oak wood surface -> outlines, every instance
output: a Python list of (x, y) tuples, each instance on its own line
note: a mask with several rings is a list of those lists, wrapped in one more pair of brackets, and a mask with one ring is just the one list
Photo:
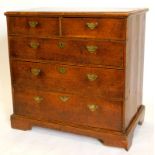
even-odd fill
[[(12, 57), (40, 60), (48, 60), (74, 64), (86, 64), (84, 65), (90, 64), (101, 65), (115, 67), (123, 67), (123, 55), (125, 48), (125, 42), (105, 41), (87, 40), (65, 39), (52, 39), (44, 38), (30, 37), (26, 37), (10, 36), (9, 39), (10, 49), (10, 53)], [(87, 51), (89, 50), (86, 48), (91, 46), (93, 46), (97, 47), (96, 51), (92, 52)], [(30, 46), (32, 43), (35, 44), (39, 44), (39, 46), (35, 49)], [(64, 46), (63, 48), (59, 48), (59, 44), (63, 44)], [(21, 47), (24, 51), (25, 52), (21, 52)]]
[[(123, 70), (108, 69), (91, 67), (92, 68), (86, 67), (82, 67), (65, 65), (57, 64), (49, 64), (35, 63), (29, 62), (15, 61), (11, 61), (12, 76), (13, 84), (18, 86), (19, 87), (29, 88), (33, 88), (45, 90), (53, 90), (63, 92), (67, 92), (86, 95), (98, 96), (102, 96), (109, 99), (110, 100), (119, 100), (123, 99), (124, 82), (123, 77), (124, 73)], [(34, 76), (31, 72), (31, 68), (33, 68), (40, 69), (40, 73), (38, 76)], [(96, 80), (92, 81), (88, 80), (87, 74), (93, 74), (97, 75), (97, 76)], [(65, 73), (60, 73), (59, 70), (62, 67), (66, 69)]]
[[(59, 34), (59, 22), (58, 18), (48, 18), (30, 17), (9, 17), (7, 18), (8, 26), (8, 33), (11, 34), (15, 34), (22, 35), (26, 34), (27, 35), (44, 36), (58, 36)], [(31, 27), (29, 24), (29, 22), (37, 22), (37, 25), (35, 27)]]
[[(11, 117), (11, 127), (26, 130), (30, 129), (35, 125), (52, 128), (95, 137), (107, 145), (123, 147), (127, 150), (131, 147), (135, 127), (138, 123), (142, 124), (144, 120), (144, 115), (145, 109), (142, 103), (142, 91), (144, 48), (145, 13), (147, 9), (131, 9), (123, 12), (119, 11), (105, 12), (41, 12), (37, 11), (33, 12), (8, 12), (4, 14), (7, 14), (9, 46), (10, 63), (12, 86), (14, 114)], [(88, 46), (98, 46), (93, 54), (85, 47)]]
[(127, 32), (128, 38), (129, 41), (127, 42), (126, 51), (126, 76), (125, 80), (126, 86), (126, 90), (125, 94), (126, 98), (125, 103), (125, 118), (124, 116), (125, 121), (124, 128), (126, 128), (129, 124), (133, 117), (137, 111), (139, 107), (142, 103), (142, 95), (143, 75), (143, 71), (144, 51), (144, 45), (145, 33), (144, 35), (145, 27), (145, 14), (140, 14), (142, 15), (138, 15), (131, 17), (133, 18), (128, 18), (128, 27), (129, 27)]
[(141, 121), (144, 116), (145, 108), (144, 106), (140, 106), (139, 109), (136, 114), (133, 118), (128, 127), (126, 131), (122, 133), (122, 132), (107, 130), (98, 128), (94, 128), (86, 126), (77, 125), (77, 126), (70, 123), (69, 124), (55, 121), (51, 122), (40, 121), (35, 119), (27, 118), (29, 117), (24, 117), (20, 115), (15, 115), (14, 113), (11, 117), (11, 124), (12, 128), (23, 130), (28, 130), (32, 129), (32, 127), (37, 125), (38, 126), (50, 128), (74, 133), (84, 135), (96, 137), (98, 139), (105, 145), (121, 147), (126, 148), (124, 149), (129, 150), (132, 144), (132, 139), (134, 134), (134, 130), (139, 121)]
[[(64, 93), (51, 92), (35, 90), (31, 89), (27, 90), (18, 88), (16, 88), (14, 92), (15, 112), (17, 115), (21, 115), (26, 116), (30, 118), (49, 122), (53, 120), (80, 125), (87, 126), (102, 128), (121, 131), (122, 127), (121, 119), (122, 117), (121, 109), (122, 107), (122, 102), (120, 101), (107, 101), (102, 97), (95, 97), (97, 96), (91, 97), (83, 97), (83, 95), (79, 95)], [(93, 111), (90, 110), (88, 106), (93, 104), (97, 106), (97, 109)], [(40, 103), (39, 103), (34, 100), (35, 96), (43, 98), (42, 99)], [(61, 97), (66, 97), (69, 98), (65, 101), (61, 100)], [(111, 111), (110, 113), (108, 112)]]
[[(92, 8), (89, 12), (89, 10), (80, 10), (82, 11), (76, 10), (72, 11), (64, 10), (64, 12), (62, 8), (62, 11), (53, 11), (53, 8), (38, 8), (34, 9), (34, 8), (30, 10), (16, 11), (11, 11), (5, 12), (5, 15), (10, 16), (30, 16), (47, 17), (58, 17), (62, 16), (69, 17), (107, 17), (112, 18), (110, 17), (121, 18), (126, 18), (130, 16), (143, 13), (149, 10), (147, 8), (143, 8), (139, 9), (135, 8), (123, 9), (125, 8), (119, 9), (104, 9), (104, 8), (100, 10), (96, 9), (97, 10), (92, 11)], [(71, 9), (70, 7), (69, 10)]]
[[(62, 18), (62, 35), (71, 37), (73, 36), (77, 37), (92, 38), (97, 38), (112, 39), (125, 40), (126, 38), (126, 30), (125, 32), (126, 26), (126, 20), (124, 19), (119, 19), (95, 18)], [(98, 25), (93, 30), (87, 27), (87, 23), (95, 23)], [(70, 27), (71, 25), (71, 29)], [(72, 24), (73, 23), (75, 24)]]

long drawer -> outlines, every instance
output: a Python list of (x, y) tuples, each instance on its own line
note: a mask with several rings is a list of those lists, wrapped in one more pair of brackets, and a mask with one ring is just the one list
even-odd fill
[(115, 130), (121, 130), (121, 117), (122, 113), (121, 112), (121, 108), (122, 102), (118, 101), (112, 101), (110, 102), (103, 99), (105, 98), (94, 97), (90, 97), (88, 98), (83, 96), (63, 93), (50, 92), (34, 90), (23, 89), (19, 89), (19, 87), (18, 87), (14, 89), (14, 105), (15, 103), (14, 110), (15, 114), (21, 115), (30, 118), (45, 121), (51, 122), (53, 121), (57, 121), (74, 125), (74, 124), (78, 125), (95, 127), (108, 129)]
[(90, 94), (96, 96), (101, 96), (109, 99), (110, 100), (120, 100), (123, 98), (124, 86), (124, 70), (108, 69), (104, 68), (86, 67), (73, 66), (50, 63), (37, 63), (18, 61), (11, 61), (11, 66), (12, 78), (13, 84), (26, 89), (29, 88), (33, 88), (45, 90), (50, 90), (62, 92), (71, 92), (77, 94), (81, 94), (89, 96)]
[(15, 57), (24, 59), (43, 60), (58, 61), (71, 64), (89, 64), (100, 65), (109, 66), (122, 67), (123, 65), (123, 56), (125, 48), (125, 44), (123, 42), (107, 41), (86, 40), (66, 39), (52, 39), (44, 38), (41, 39), (33, 37), (25, 37), (9, 37), (10, 53), (12, 57)]

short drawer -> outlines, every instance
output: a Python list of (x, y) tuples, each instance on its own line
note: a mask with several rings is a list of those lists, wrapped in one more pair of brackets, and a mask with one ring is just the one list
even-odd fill
[(102, 96), (110, 100), (122, 100), (123, 96), (124, 88), (124, 70), (119, 70), (102, 68), (88, 67), (82, 67), (65, 65), (57, 64), (41, 63), (37, 63), (17, 61), (12, 61), (11, 63), (12, 75), (13, 84), (18, 86), (19, 87), (24, 87), (25, 89), (29, 88), (33, 88), (45, 90), (64, 92), (71, 92), (77, 94), (81, 94), (89, 96), (90, 94), (96, 96)]
[(108, 39), (125, 40), (126, 38), (126, 21), (125, 19), (107, 18), (63, 18), (62, 21), (62, 34), (65, 36), (69, 37), (73, 37), (92, 38), (99, 38)]
[(13, 96), (14, 96), (14, 106), (15, 114), (16, 114), (39, 120), (42, 120), (50, 122), (55, 121), (66, 123), (74, 125), (74, 124), (78, 125), (95, 127), (116, 130), (121, 130), (121, 118), (122, 114), (121, 112), (122, 106), (122, 102), (118, 101), (112, 102), (107, 101), (102, 98), (98, 97), (86, 97), (77, 95), (62, 93), (50, 92), (34, 90), (31, 90), (15, 88)]
[(122, 67), (123, 65), (123, 55), (125, 48), (125, 44), (121, 42), (102, 41), (88, 40), (77, 40), (55, 39), (43, 39), (33, 38), (13, 37), (9, 37), (10, 51), (12, 57), (22, 58), (25, 59), (44, 60), (61, 61), (59, 62), (74, 64), (89, 64), (102, 65), (109, 66)]
[(38, 36), (58, 36), (59, 34), (59, 22), (58, 18), (48, 18), (30, 17), (9, 17), (7, 18), (8, 22), (8, 33), (11, 34), (23, 35)]

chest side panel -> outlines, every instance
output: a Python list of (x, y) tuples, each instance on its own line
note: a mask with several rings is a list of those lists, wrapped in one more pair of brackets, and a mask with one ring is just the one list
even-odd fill
[(144, 41), (145, 21), (145, 14), (137, 14), (139, 15), (135, 15), (128, 18), (128, 22), (127, 27), (128, 29), (127, 34), (127, 38), (126, 57), (126, 83), (125, 102), (125, 122), (124, 126), (125, 128), (128, 127), (129, 124), (133, 118), (141, 104), (142, 104), (142, 93), (143, 77), (143, 73), (144, 45)]

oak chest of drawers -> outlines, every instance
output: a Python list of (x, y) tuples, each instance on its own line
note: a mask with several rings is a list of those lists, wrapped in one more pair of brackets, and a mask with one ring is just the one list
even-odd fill
[(13, 128), (25, 130), (31, 129), (34, 125), (52, 128), (56, 129), (95, 137), (108, 145), (122, 147), (128, 150), (131, 145), (134, 129), (138, 123), (142, 124), (144, 116), (144, 107), (142, 103), (143, 60), (144, 46), (145, 14), (147, 9), (131, 9), (127, 10), (100, 12), (46, 12), (42, 11), (34, 12), (6, 12), (7, 17), (9, 49), (13, 100), (13, 109), (14, 113), (11, 117), (11, 124)]

